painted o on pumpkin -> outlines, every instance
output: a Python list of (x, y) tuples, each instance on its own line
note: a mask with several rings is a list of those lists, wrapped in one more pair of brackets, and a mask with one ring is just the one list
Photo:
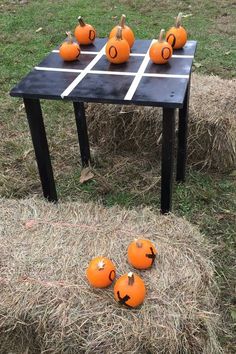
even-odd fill
[(168, 61), (171, 57), (173, 53), (173, 50), (170, 44), (163, 39), (164, 34), (165, 32), (163, 28), (160, 32), (159, 39), (153, 43), (149, 50), (149, 55), (151, 60), (156, 64), (164, 64), (168, 62)]
[(126, 39), (131, 49), (134, 43), (135, 39), (135, 38), (134, 34), (131, 28), (125, 24), (126, 18), (127, 17), (123, 14), (121, 17), (120, 23), (119, 25), (114, 27), (111, 31), (109, 37), (110, 39), (116, 36), (116, 35), (118, 28), (120, 26), (122, 29), (122, 35), (124, 39)]
[(146, 269), (150, 268), (153, 264), (155, 260), (157, 252), (155, 247), (151, 241), (146, 239), (139, 239), (137, 240), (133, 240), (128, 247), (128, 261), (134, 268), (141, 269)]
[(71, 34), (71, 32), (66, 32), (66, 33), (68, 37), (68, 41), (63, 43), (60, 47), (59, 50), (59, 55), (66, 61), (72, 61), (77, 60), (80, 54), (80, 48), (78, 44), (74, 42), (73, 41)]
[(112, 261), (109, 259), (105, 257), (97, 257), (93, 259), (90, 262), (86, 271), (86, 275), (88, 280), (90, 284), (91, 285), (96, 288), (103, 288), (108, 287), (112, 283), (115, 278), (116, 274), (116, 269)]
[(124, 275), (119, 278), (116, 282), (114, 288), (114, 294), (115, 300), (121, 304), (131, 308), (137, 307), (143, 303), (146, 293), (146, 288), (144, 283), (142, 279), (137, 275), (131, 272), (129, 273)]
[(122, 36), (122, 29), (119, 25), (117, 32), (115, 36), (108, 40), (105, 51), (106, 51), (106, 56), (108, 60), (112, 63), (116, 64), (120, 64), (124, 63), (129, 59), (130, 53), (130, 48), (128, 43)]
[(79, 23), (75, 30), (74, 34), (78, 42), (83, 45), (87, 45), (92, 44), (96, 37), (96, 31), (92, 25), (88, 24), (85, 23), (81, 16), (79, 16), (78, 19)]
[(179, 13), (176, 19), (176, 23), (174, 27), (172, 27), (167, 31), (166, 35), (166, 39), (169, 44), (175, 49), (180, 49), (184, 46), (187, 41), (187, 33), (184, 27), (181, 26), (182, 14), (183, 13)]

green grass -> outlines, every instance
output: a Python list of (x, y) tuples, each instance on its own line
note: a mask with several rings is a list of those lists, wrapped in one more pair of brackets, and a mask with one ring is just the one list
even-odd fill
[[(147, 2), (139, 0), (110, 1), (106, 0), (94, 1), (90, 3), (83, 0), (53, 1), (37, 0), (23, 4), (18, 1), (0, 1), (0, 59), (1, 63), (0, 78), (0, 192), (1, 196), (17, 198), (41, 194), (41, 189), (31, 141), (21, 100), (10, 98), (8, 93), (11, 87), (48, 53), (64, 39), (66, 30), (73, 30), (76, 24), (78, 15), (83, 15), (87, 22), (91, 23), (96, 27), (99, 36), (107, 36), (110, 30), (117, 22), (121, 14), (125, 12), (129, 24), (138, 38), (154, 38), (161, 28), (167, 28), (171, 26), (178, 11), (190, 16), (184, 18), (184, 25), (188, 30), (190, 39), (198, 40), (195, 70), (200, 73), (219, 75), (224, 78), (235, 78), (236, 51), (234, 38), (236, 34), (236, 2), (225, 0), (194, 1), (190, 0), (176, 2), (168, 0)], [(108, 207), (117, 204), (127, 208), (144, 205), (159, 211), (159, 167), (157, 163), (133, 156), (95, 156), (95, 180), (84, 185), (79, 184), (80, 172), (76, 129), (71, 105), (65, 103), (43, 102), (44, 117), (53, 158), (59, 195), (62, 200), (77, 199), (100, 201)], [(236, 207), (235, 182), (233, 173), (221, 175), (211, 172), (200, 172), (190, 168), (186, 184), (174, 186), (173, 212), (198, 225), (200, 229), (215, 245), (215, 260), (217, 267), (217, 277), (221, 292), (221, 307), (224, 314), (226, 332), (220, 334), (225, 353), (233, 352), (233, 335), (229, 332), (235, 319), (234, 264)], [(41, 27), (41, 31), (35, 32)]]

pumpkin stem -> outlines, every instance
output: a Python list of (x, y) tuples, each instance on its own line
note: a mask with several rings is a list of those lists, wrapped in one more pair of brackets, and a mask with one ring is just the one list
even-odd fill
[(122, 40), (122, 27), (120, 26), (118, 26), (116, 35), (116, 39), (121, 40)]
[(131, 287), (134, 283), (134, 274), (131, 272), (129, 272), (128, 275), (128, 285), (131, 285)]
[(181, 26), (182, 16), (184, 14), (180, 13), (179, 13), (176, 19), (176, 27), (179, 28)]
[(99, 271), (104, 269), (105, 265), (105, 262), (102, 260), (97, 263), (97, 267)]
[(141, 241), (140, 243), (140, 240), (136, 240), (136, 245), (138, 248), (142, 248), (143, 245)]
[(126, 15), (122, 14), (120, 22), (120, 27), (122, 27), (122, 29), (125, 27)]
[(79, 16), (78, 19), (79, 23), (81, 27), (84, 27), (86, 24), (81, 16)]
[(159, 37), (158, 41), (161, 42), (163, 42), (164, 41), (163, 37), (164, 39), (165, 30), (163, 29), (161, 29), (159, 36)]
[(70, 31), (67, 31), (66, 34), (68, 38), (68, 43), (73, 43), (73, 39)]

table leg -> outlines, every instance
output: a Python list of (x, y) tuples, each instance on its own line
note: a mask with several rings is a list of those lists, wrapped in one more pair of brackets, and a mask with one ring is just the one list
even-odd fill
[(84, 104), (83, 102), (73, 102), (74, 109), (76, 122), (77, 129), (79, 142), (81, 157), (82, 162), (82, 166), (85, 167), (89, 165), (90, 159), (90, 152), (88, 135), (87, 128), (87, 127)]
[(24, 103), (26, 111), (29, 126), (36, 157), (38, 168), (42, 186), (43, 192), (44, 197), (53, 202), (57, 202), (57, 196), (53, 173), (45, 130), (41, 108), (39, 99), (28, 99), (24, 98)]
[(190, 82), (186, 91), (183, 107), (183, 108), (179, 109), (179, 115), (178, 134), (178, 138), (177, 159), (177, 166), (176, 181), (180, 182), (184, 182), (185, 180), (186, 167), (187, 153), (187, 146), (188, 124), (188, 119), (189, 97), (189, 92)]
[(174, 161), (174, 151), (175, 129), (175, 109), (163, 108), (163, 116), (162, 139), (162, 151), (161, 174), (161, 213), (163, 214), (168, 212), (171, 210), (172, 198), (173, 169)]

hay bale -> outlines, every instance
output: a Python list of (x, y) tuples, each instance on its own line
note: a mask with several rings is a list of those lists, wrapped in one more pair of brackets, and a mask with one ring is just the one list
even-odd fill
[[(156, 215), (149, 208), (129, 211), (115, 207), (108, 209), (94, 204), (70, 203), (54, 205), (38, 200), (1, 200), (0, 219), (1, 262), (0, 267), (0, 353), (7, 353), (84, 353), (141, 353), (201, 353), (214, 354), (222, 352), (216, 336), (217, 316), (215, 310), (216, 287), (213, 280), (213, 265), (209, 259), (211, 247), (206, 243), (203, 236), (188, 222), (173, 215), (165, 216)], [(113, 289), (97, 290), (90, 288), (85, 278), (85, 270), (90, 258), (100, 254), (110, 257), (116, 263), (118, 276), (131, 269), (127, 262), (127, 246), (134, 237), (141, 234), (153, 240), (159, 251), (159, 255), (152, 270), (139, 272), (147, 285), (147, 296), (144, 303), (140, 308), (132, 310), (120, 306), (113, 300)]]
[[(189, 144), (189, 163), (200, 167), (215, 168), (222, 171), (236, 167), (236, 139), (235, 100), (236, 80), (224, 80), (218, 77), (208, 76), (204, 76), (193, 74), (190, 103)], [(130, 106), (91, 104), (87, 108), (89, 129), (92, 143), (101, 148), (101, 151), (111, 152), (131, 150), (140, 154), (148, 154), (152, 157), (156, 157), (161, 150), (162, 121), (161, 120), (162, 112), (161, 108)]]
[(191, 96), (189, 134), (189, 161), (193, 164), (202, 167), (214, 168), (223, 171), (227, 169), (235, 168), (236, 164), (236, 109), (235, 102), (236, 80), (224, 80), (218, 77), (210, 76), (193, 75)]

